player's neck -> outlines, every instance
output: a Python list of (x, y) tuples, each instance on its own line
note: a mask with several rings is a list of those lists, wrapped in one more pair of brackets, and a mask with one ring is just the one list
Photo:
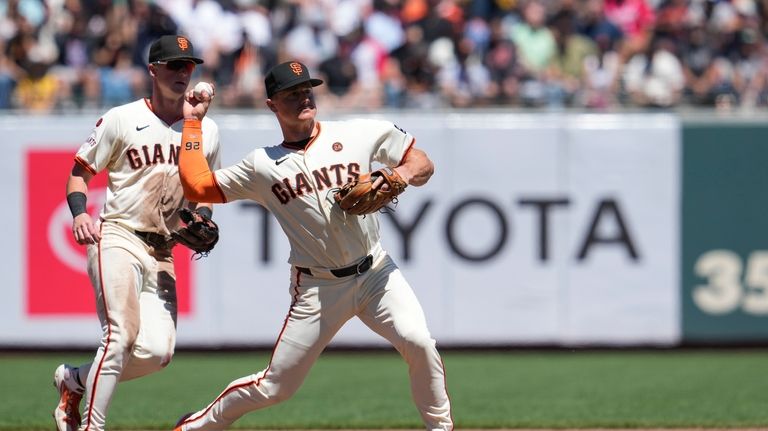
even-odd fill
[(183, 118), (183, 98), (165, 98), (154, 92), (149, 101), (151, 109), (155, 115), (169, 125), (171, 125), (182, 118)]
[(298, 142), (302, 141), (307, 140), (316, 135), (317, 131), (317, 122), (314, 120), (311, 121), (296, 127), (292, 127), (288, 126), (282, 128), (284, 142)]

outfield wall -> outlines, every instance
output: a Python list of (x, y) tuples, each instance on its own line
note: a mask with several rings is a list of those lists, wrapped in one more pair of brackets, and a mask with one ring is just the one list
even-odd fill
[[(417, 137), (417, 144), (435, 161), (436, 174), (426, 187), (409, 189), (393, 214), (381, 216), (385, 246), (400, 265), (424, 306), (433, 335), (441, 345), (676, 345), (685, 341), (716, 342), (768, 341), (768, 255), (765, 231), (768, 142), (768, 128), (755, 123), (686, 122), (669, 114), (596, 115), (592, 114), (447, 113), (425, 115), (393, 113), (384, 115)], [(0, 118), (7, 156), (1, 160), (5, 192), (12, 206), (1, 215), (9, 238), (0, 269), (5, 274), (6, 296), (0, 307), (0, 346), (93, 346), (101, 335), (85, 270), (84, 249), (71, 241), (71, 222), (63, 192), (74, 152), (89, 133), (97, 117), (78, 117)], [(223, 230), (220, 242), (209, 258), (190, 262), (188, 252), (177, 247), (177, 272), (180, 302), (179, 346), (272, 345), (289, 308), (287, 244), (277, 223), (258, 206), (243, 201), (216, 206), (215, 218)], [(235, 163), (254, 147), (279, 143), (280, 135), (272, 115), (220, 115), (213, 116), (220, 123), (224, 165)], [(381, 340), (356, 320), (351, 322), (336, 336), (335, 345), (382, 344)], [(90, 211), (97, 213), (106, 179), (100, 174), (91, 185)]]

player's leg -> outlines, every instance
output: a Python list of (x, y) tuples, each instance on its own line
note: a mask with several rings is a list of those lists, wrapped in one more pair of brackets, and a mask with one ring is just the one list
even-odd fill
[[(128, 380), (160, 370), (168, 364), (173, 354), (175, 343), (176, 311), (177, 305), (175, 289), (175, 278), (173, 264), (170, 252), (159, 252), (153, 257), (149, 255), (141, 256), (148, 261), (142, 265), (146, 268), (156, 268), (144, 281), (144, 287), (140, 295), (140, 328), (131, 357), (120, 376), (120, 381)], [(54, 373), (54, 385), (59, 392), (60, 400), (53, 414), (58, 431), (72, 431), (77, 429), (81, 422), (80, 403), (85, 391), (85, 385), (93, 363), (87, 363), (75, 368), (67, 364), (61, 364)], [(97, 257), (92, 262), (98, 262), (97, 256), (98, 250), (94, 244), (92, 254)]]
[(284, 401), (294, 394), (303, 382), (312, 365), (336, 333), (354, 314), (354, 302), (353, 291), (346, 282), (341, 284), (337, 280), (325, 280), (307, 277), (303, 274), (297, 274), (294, 268), (291, 289), (292, 303), (267, 367), (258, 373), (235, 380), (207, 407), (191, 415), (177, 426), (177, 431), (205, 431), (225, 429), (244, 414)]
[(408, 364), (412, 396), (428, 430), (453, 430), (453, 423), (450, 408), (450, 402), (447, 392), (444, 367), (440, 356), (435, 346), (436, 342), (430, 335), (423, 310), (413, 291), (399, 270), (388, 255), (380, 262), (376, 263), (364, 281), (365, 290), (364, 308), (358, 315), (363, 322), (374, 331), (392, 343)]
[(169, 364), (174, 353), (176, 337), (177, 309), (177, 297), (175, 283), (175, 275), (171, 250), (155, 250), (146, 256), (147, 261), (145, 265), (147, 275), (144, 279), (144, 283), (139, 297), (140, 305), (140, 328), (130, 359), (124, 369), (120, 381), (126, 381), (153, 373), (162, 369)]
[[(59, 393), (59, 402), (54, 410), (53, 415), (55, 422), (58, 431), (72, 431), (77, 430), (81, 423), (80, 404), (85, 392), (85, 387), (92, 364), (89, 362), (76, 367), (66, 364), (60, 364), (56, 369), (54, 373), (54, 385)], [(87, 269), (89, 272), (94, 269), (91, 264), (98, 261), (95, 256), (98, 256), (98, 245), (90, 245), (87, 249), (89, 265)]]
[(139, 301), (139, 290), (142, 283), (143, 271), (141, 259), (136, 257), (145, 253), (145, 247), (135, 235), (111, 223), (103, 223), (102, 228), (102, 238), (98, 246), (89, 247), (89, 273), (95, 291), (98, 316), (102, 326), (103, 335), (87, 379), (81, 430), (95, 431), (104, 430), (107, 411), (116, 387), (126, 363), (129, 359), (139, 331), (140, 318)]

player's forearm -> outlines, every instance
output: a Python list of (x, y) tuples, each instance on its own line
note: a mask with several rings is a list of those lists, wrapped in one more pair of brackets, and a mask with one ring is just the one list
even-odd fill
[(71, 176), (67, 182), (66, 189), (66, 194), (68, 195), (72, 193), (77, 192), (87, 194), (88, 190), (87, 184), (83, 181), (81, 177)]
[(182, 134), (182, 146), (179, 158), (179, 174), (185, 197), (191, 201), (197, 202), (219, 203), (226, 202), (216, 183), (215, 178), (209, 167), (202, 150), (203, 143), (202, 138), (201, 121), (194, 119), (185, 119)]
[(420, 186), (426, 184), (434, 172), (434, 165), (424, 152), (415, 148), (410, 148), (402, 164), (395, 168), (400, 175), (409, 185)]
[(86, 170), (83, 166), (76, 162), (72, 168), (66, 186), (66, 194), (68, 195), (74, 192), (79, 192), (87, 194), (89, 181), (93, 178), (93, 174)]

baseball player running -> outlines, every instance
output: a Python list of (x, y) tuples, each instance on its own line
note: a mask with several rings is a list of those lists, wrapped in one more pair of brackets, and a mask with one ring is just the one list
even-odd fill
[[(104, 332), (93, 362), (74, 367), (63, 363), (55, 370), (54, 383), (61, 396), (53, 414), (58, 431), (104, 430), (108, 406), (118, 383), (153, 373), (168, 365), (174, 353), (177, 308), (171, 234), (180, 228), (179, 208), (195, 206), (185, 200), (178, 176), (178, 160), (183, 120), (182, 106), (191, 75), (201, 60), (193, 55), (193, 47), (187, 38), (180, 36), (163, 36), (150, 46), (148, 71), (152, 80), (152, 97), (113, 108), (101, 117), (89, 137), (77, 152), (74, 165), (67, 183), (67, 198), (73, 217), (73, 236), (78, 243), (87, 245), (87, 269), (96, 297), (97, 311)], [(108, 170), (107, 197), (99, 219), (94, 221), (86, 210), (89, 181), (101, 170)], [(201, 122), (206, 144), (204, 163), (219, 166), (217, 125), (208, 117)], [(210, 217), (211, 205), (207, 204), (196, 211)], [(85, 403), (81, 422), (80, 403), (84, 393)]]
[(256, 149), (235, 165), (211, 172), (202, 154), (208, 143), (199, 128), (211, 99), (199, 103), (189, 94), (184, 107), (185, 119), (180, 175), (186, 198), (201, 202), (229, 202), (241, 199), (253, 200), (271, 211), (288, 237), (291, 247), (289, 261), (292, 265), (290, 283), (291, 305), (267, 367), (261, 371), (234, 381), (206, 407), (180, 420), (176, 431), (222, 430), (248, 412), (270, 406), (288, 398), (299, 388), (314, 362), (344, 323), (356, 316), (374, 331), (392, 343), (408, 364), (413, 399), (428, 430), (451, 430), (453, 426), (443, 364), (427, 326), (424, 313), (414, 293), (401, 272), (379, 243), (379, 228), (376, 214), (361, 216), (345, 213), (334, 200), (334, 192), (345, 183), (371, 171), (373, 160), (393, 168), (410, 186), (424, 185), (433, 173), (433, 164), (424, 152), (414, 147), (414, 138), (390, 122), (369, 120), (317, 121), (313, 87), (322, 84), (321, 80), (311, 78), (307, 68), (299, 62), (286, 62), (273, 67), (266, 76), (267, 106), (275, 114), (285, 139), (280, 145)]

